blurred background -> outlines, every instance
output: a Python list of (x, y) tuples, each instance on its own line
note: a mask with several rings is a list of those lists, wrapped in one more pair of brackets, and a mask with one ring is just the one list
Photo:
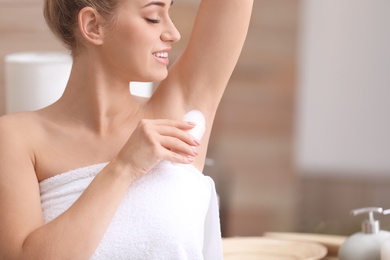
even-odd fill
[[(255, 0), (251, 26), (241, 57), (233, 74), (218, 111), (210, 143), (208, 156), (215, 163), (205, 168), (205, 173), (214, 178), (221, 201), (221, 219), (223, 236), (258, 236), (267, 231), (302, 232), (349, 235), (359, 230), (362, 217), (353, 217), (349, 214), (352, 209), (370, 206), (390, 208), (390, 50), (390, 0)], [(6, 54), (27, 51), (66, 51), (51, 34), (44, 21), (42, 13), (42, 0), (0, 0), (0, 57), (3, 62)], [(186, 46), (199, 0), (177, 0), (172, 8), (171, 15), (182, 35), (182, 41), (175, 46), (172, 56), (174, 60)], [(5, 64), (0, 62), (0, 115), (5, 114)], [(384, 229), (390, 230), (390, 217), (380, 217)]]

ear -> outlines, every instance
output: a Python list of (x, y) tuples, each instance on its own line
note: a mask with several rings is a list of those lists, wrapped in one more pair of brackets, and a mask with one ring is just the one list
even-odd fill
[(103, 42), (103, 27), (101, 22), (101, 18), (97, 11), (94, 9), (90, 7), (83, 7), (85, 8), (81, 9), (78, 15), (78, 20), (80, 33), (82, 37), (90, 43), (94, 45), (101, 45)]

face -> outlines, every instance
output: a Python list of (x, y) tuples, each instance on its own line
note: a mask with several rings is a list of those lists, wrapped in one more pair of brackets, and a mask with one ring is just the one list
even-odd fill
[(111, 72), (127, 81), (160, 81), (168, 75), (167, 66), (169, 62), (169, 53), (172, 43), (176, 42), (180, 39), (180, 35), (170, 18), (169, 11), (172, 3), (171, 0), (121, 0), (116, 13), (116, 18), (113, 25), (108, 28), (105, 33), (105, 38), (101, 48), (104, 59), (112, 70)]

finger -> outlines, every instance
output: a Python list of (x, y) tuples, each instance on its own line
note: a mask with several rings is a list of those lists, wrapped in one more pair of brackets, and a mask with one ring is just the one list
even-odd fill
[(191, 146), (196, 146), (200, 145), (200, 141), (195, 138), (190, 134), (185, 131), (182, 130), (175, 127), (169, 126), (164, 125), (157, 128), (156, 130), (161, 136), (168, 137), (172, 137), (180, 140)]
[(188, 130), (193, 128), (194, 126), (195, 128), (196, 123), (192, 122), (187, 122), (179, 120), (163, 119), (155, 119), (151, 120), (146, 120), (149, 122), (147, 123), (153, 124), (157, 126), (169, 126), (177, 128), (184, 130)]
[(198, 154), (196, 148), (186, 143), (179, 139), (172, 137), (166, 137), (162, 136), (160, 142), (161, 146), (162, 146), (166, 149), (176, 153), (182, 154), (186, 156), (196, 157)]
[(195, 158), (195, 157), (182, 154), (174, 152), (175, 151), (166, 150), (165, 154), (164, 155), (164, 160), (165, 160), (177, 163), (186, 164), (190, 164), (194, 162)]

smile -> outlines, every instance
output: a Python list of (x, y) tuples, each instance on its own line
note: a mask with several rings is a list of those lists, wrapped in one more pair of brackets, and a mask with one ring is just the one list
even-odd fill
[(168, 52), (155, 52), (157, 53), (153, 53), (153, 55), (159, 58), (168, 58)]

